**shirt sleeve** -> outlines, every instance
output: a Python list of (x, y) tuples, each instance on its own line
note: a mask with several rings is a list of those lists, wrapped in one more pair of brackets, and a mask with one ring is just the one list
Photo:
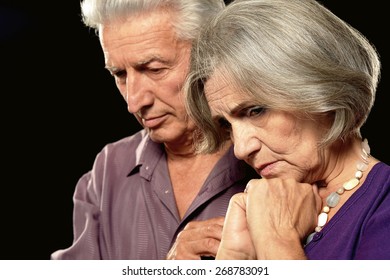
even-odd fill
[(92, 170), (81, 177), (77, 183), (73, 198), (74, 203), (73, 218), (73, 231), (74, 237), (72, 245), (69, 248), (58, 250), (51, 255), (51, 259), (56, 260), (64, 259), (73, 260), (82, 259), (86, 260), (101, 259), (101, 256), (99, 242), (99, 223), (100, 215), (99, 198)]
[(116, 142), (108, 144), (97, 154), (92, 169), (81, 177), (76, 185), (73, 197), (73, 241), (70, 247), (53, 252), (50, 257), (55, 260), (59, 259), (82, 260), (108, 259), (112, 258), (110, 249), (113, 245), (109, 243), (110, 238), (114, 238), (110, 235), (111, 227), (111, 221), (107, 222), (107, 218), (112, 210), (112, 206), (110, 201), (113, 185), (115, 188), (121, 185), (129, 173), (136, 165), (136, 156), (138, 150), (142, 151), (143, 146), (139, 146), (140, 142), (144, 143), (148, 138), (146, 132), (140, 130), (140, 132)]

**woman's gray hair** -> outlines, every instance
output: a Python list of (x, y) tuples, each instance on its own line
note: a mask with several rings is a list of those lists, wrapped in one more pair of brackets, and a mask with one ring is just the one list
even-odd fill
[(113, 21), (124, 20), (129, 16), (160, 10), (171, 12), (177, 16), (172, 18), (172, 22), (177, 32), (178, 38), (185, 40), (193, 40), (197, 35), (201, 25), (217, 12), (224, 8), (225, 4), (223, 0), (82, 0), (81, 5), (82, 19), (85, 25), (94, 29), (98, 32), (101, 26)]
[(380, 62), (376, 50), (365, 37), (322, 5), (314, 0), (236, 0), (230, 4), (211, 21), (201, 33), (199, 38), (193, 45), (190, 74), (185, 86), (186, 94), (186, 105), (190, 115), (204, 133), (200, 151), (209, 152), (216, 150), (226, 139), (226, 135), (222, 133), (211, 118), (210, 110), (203, 92), (205, 82), (216, 71), (233, 86), (245, 94), (250, 94), (261, 105), (267, 108), (286, 111), (310, 117), (325, 115), (331, 116), (333, 121), (331, 128), (320, 144), (327, 145), (339, 139), (345, 140), (352, 135), (360, 136), (360, 129), (366, 120), (372, 107), (380, 74)]

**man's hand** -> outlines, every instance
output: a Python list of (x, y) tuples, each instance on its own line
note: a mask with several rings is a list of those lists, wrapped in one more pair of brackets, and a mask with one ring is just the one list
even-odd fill
[(185, 227), (182, 232), (179, 233), (174, 244), (167, 255), (167, 260), (186, 260), (195, 259), (199, 260), (203, 257), (215, 257), (221, 240), (224, 220), (224, 217), (218, 217), (207, 220), (201, 221), (193, 221), (188, 223)]

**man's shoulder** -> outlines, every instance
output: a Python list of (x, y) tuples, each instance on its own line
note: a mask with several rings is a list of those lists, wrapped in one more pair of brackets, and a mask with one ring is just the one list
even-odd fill
[(120, 139), (114, 142), (109, 143), (104, 146), (103, 151), (107, 151), (107, 150), (111, 152), (133, 151), (139, 148), (139, 146), (144, 144), (148, 139), (149, 138), (147, 132), (143, 129), (134, 134)]
[(129, 163), (134, 161), (133, 165), (137, 162), (145, 146), (150, 139), (146, 130), (141, 130), (136, 133), (132, 135), (122, 138), (114, 142), (109, 143), (104, 146), (100, 152), (96, 155), (96, 161), (101, 164), (105, 165), (109, 163), (117, 163), (117, 164), (125, 162)]
[(114, 142), (109, 143), (105, 145), (102, 149), (97, 155), (95, 159), (94, 168), (95, 171), (108, 170), (117, 170), (114, 172), (129, 172), (138, 162), (144, 148), (150, 139), (147, 132), (145, 130), (141, 130), (136, 133), (132, 135), (122, 138)]

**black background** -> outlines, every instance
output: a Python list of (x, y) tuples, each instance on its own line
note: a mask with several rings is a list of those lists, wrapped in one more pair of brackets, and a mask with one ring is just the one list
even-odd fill
[[(139, 125), (127, 111), (125, 102), (118, 92), (110, 75), (104, 68), (103, 57), (98, 40), (94, 33), (82, 25), (78, 0), (61, 1), (29, 1), (7, 4), (0, 1), (1, 115), (2, 170), (0, 211), (1, 215), (0, 226), (1, 241), (0, 258), (13, 260), (49, 259), (50, 253), (57, 249), (68, 247), (72, 241), (72, 197), (75, 185), (80, 176), (91, 168), (95, 156), (106, 143), (115, 141), (140, 129)], [(387, 147), (388, 119), (386, 112), (389, 101), (387, 80), (389, 52), (385, 52), (386, 31), (385, 2), (375, 1), (373, 5), (363, 1), (325, 1), (321, 3), (365, 34), (377, 48), (382, 58), (382, 79), (378, 89), (376, 102), (369, 119), (363, 128), (363, 136), (368, 138), (373, 156), (390, 164), (390, 152)]]

